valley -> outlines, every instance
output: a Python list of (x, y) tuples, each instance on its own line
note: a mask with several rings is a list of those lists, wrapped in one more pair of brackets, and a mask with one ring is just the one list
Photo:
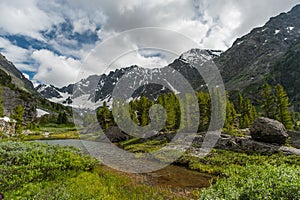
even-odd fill
[[(49, 200), (102, 199), (245, 199), (300, 199), (300, 95), (299, 87), (300, 68), (299, 64), (300, 52), (300, 5), (296, 5), (289, 11), (270, 18), (263, 26), (254, 28), (251, 32), (237, 39), (226, 51), (194, 48), (184, 52), (163, 68), (147, 68), (137, 65), (131, 65), (111, 71), (105, 74), (92, 74), (75, 83), (57, 84), (33, 83), (10, 61), (0, 52), (0, 194), (4, 194), (4, 199), (45, 199)], [(212, 65), (218, 68), (225, 85), (207, 83), (203, 80), (213, 80), (212, 76), (204, 77), (199, 73), (198, 68), (209, 70)], [(179, 73), (182, 79), (167, 80)], [(156, 81), (167, 82), (167, 86), (151, 83)], [(191, 89), (182, 87), (184, 79)], [(153, 166), (164, 166), (155, 170)], [(114, 94), (121, 90), (124, 94)]]

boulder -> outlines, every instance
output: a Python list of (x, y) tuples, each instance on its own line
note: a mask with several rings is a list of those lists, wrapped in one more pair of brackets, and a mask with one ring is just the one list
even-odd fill
[(118, 127), (109, 127), (105, 132), (106, 137), (112, 142), (119, 142), (124, 141), (130, 139), (130, 136), (125, 133)]
[(281, 144), (285, 144), (288, 137), (288, 135), (286, 130), (283, 124), (278, 121), (272, 119), (261, 117), (257, 119), (256, 119), (252, 125), (250, 129), (250, 133), (253, 140), (260, 142), (271, 143)]
[(288, 131), (289, 139), (290, 137), (289, 142), (291, 145), (292, 146), (296, 148), (300, 149), (300, 132), (298, 131)]

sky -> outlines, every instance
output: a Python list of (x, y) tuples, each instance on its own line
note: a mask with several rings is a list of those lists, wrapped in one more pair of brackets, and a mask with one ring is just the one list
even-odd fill
[[(43, 0), (0, 0), (0, 52), (31, 80), (36, 84), (39, 83), (52, 84), (59, 87), (67, 85), (89, 74), (105, 72), (108, 61), (88, 58), (93, 49), (119, 34), (129, 30), (147, 27), (155, 27), (177, 32), (195, 41), (199, 48), (225, 50), (229, 48), (235, 40), (251, 31), (254, 27), (263, 26), (269, 18), (288, 11), (295, 5), (300, 3), (300, 0), (193, 0), (125, 0), (53, 0), (49, 1)], [(139, 41), (133, 37), (128, 37), (125, 45), (137, 50), (122, 57), (115, 68), (137, 65), (151, 68), (164, 66), (175, 57), (165, 55), (159, 51), (141, 49)], [(98, 56), (106, 58), (106, 54), (122, 48), (123, 43), (113, 42), (107, 48), (107, 52)], [(87, 62), (89, 71), (81, 76), (80, 72)], [(101, 67), (95, 67), (99, 62), (103, 62)], [(155, 36), (158, 41), (160, 36)], [(149, 32), (144, 34), (152, 35)], [(170, 47), (174, 44), (169, 43)], [(168, 43), (165, 48), (168, 49)]]

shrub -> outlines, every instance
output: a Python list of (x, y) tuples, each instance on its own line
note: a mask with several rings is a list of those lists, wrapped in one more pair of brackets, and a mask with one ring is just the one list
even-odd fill
[(267, 199), (271, 200), (288, 199), (300, 199), (300, 167), (283, 164), (279, 166), (266, 165), (260, 166), (253, 165), (244, 167), (245, 168), (230, 167), (226, 170), (226, 174), (229, 178), (220, 180), (214, 185), (209, 188), (202, 191), (200, 198), (201, 200), (210, 199), (243, 199), (252, 200)]

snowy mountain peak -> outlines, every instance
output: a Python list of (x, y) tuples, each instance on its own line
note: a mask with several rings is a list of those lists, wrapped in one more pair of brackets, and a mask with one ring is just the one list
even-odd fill
[(144, 68), (134, 65), (130, 67), (118, 69), (107, 74), (97, 75), (92, 75), (74, 84), (61, 88), (57, 88), (50, 85), (39, 85), (36, 89), (41, 95), (53, 102), (60, 103), (78, 108), (86, 108), (93, 109), (97, 106), (100, 106), (105, 100), (109, 104), (112, 100), (112, 93), (115, 87), (123, 76), (125, 75), (127, 80), (132, 80), (131, 87), (134, 87), (143, 83), (141, 87), (133, 94), (133, 98), (138, 98), (139, 94), (143, 94), (150, 98), (156, 99), (159, 94), (168, 92), (170, 88), (169, 89), (159, 85), (151, 84), (153, 77), (168, 77), (168, 73), (171, 73), (170, 68), (184, 74), (189, 75), (192, 68), (190, 64), (197, 62), (200, 63), (213, 59), (221, 54), (223, 51), (207, 50), (193, 49), (181, 55), (179, 59), (183, 62), (179, 64), (175, 61), (167, 67), (163, 68), (150, 69)]
[(205, 62), (213, 59), (219, 56), (220, 56), (223, 51), (219, 50), (215, 50), (199, 49), (192, 49), (182, 54), (179, 59), (183, 60), (190, 63), (201, 62)]

